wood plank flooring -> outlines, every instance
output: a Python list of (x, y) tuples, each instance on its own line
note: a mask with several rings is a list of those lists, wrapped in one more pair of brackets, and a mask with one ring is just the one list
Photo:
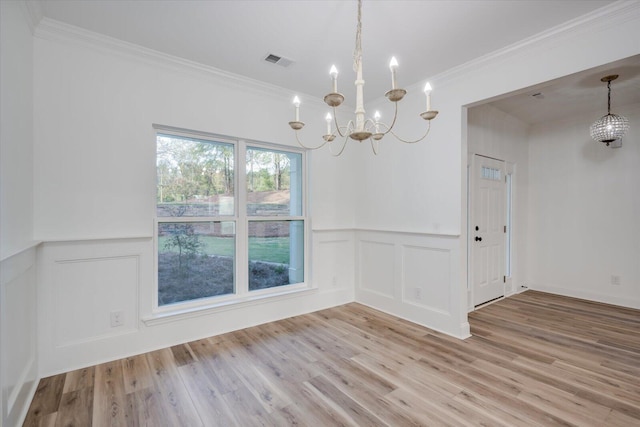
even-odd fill
[(59, 375), (41, 380), (24, 425), (29, 426), (454, 426), (640, 426), (640, 311), (530, 291), (484, 307), (470, 314), (473, 338), (461, 341), (355, 303), (180, 345)]

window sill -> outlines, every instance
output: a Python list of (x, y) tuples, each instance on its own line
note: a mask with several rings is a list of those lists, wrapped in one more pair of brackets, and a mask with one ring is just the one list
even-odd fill
[(317, 288), (305, 286), (276, 292), (262, 293), (223, 301), (213, 302), (209, 304), (181, 308), (177, 305), (176, 309), (169, 311), (158, 312), (148, 317), (141, 319), (146, 326), (153, 326), (203, 316), (209, 315), (230, 310), (238, 309), (266, 303), (270, 300), (275, 299), (279, 300), (293, 298), (312, 293), (317, 292)]

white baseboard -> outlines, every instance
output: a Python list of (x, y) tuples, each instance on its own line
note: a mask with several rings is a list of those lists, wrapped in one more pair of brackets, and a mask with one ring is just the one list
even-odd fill
[(640, 298), (632, 298), (614, 295), (609, 295), (591, 291), (580, 290), (551, 285), (546, 285), (527, 283), (528, 289), (560, 295), (593, 301), (635, 309), (640, 309)]
[(23, 425), (26, 419), (30, 405), (36, 393), (40, 378), (35, 378), (35, 380), (30, 383), (30, 387), (26, 387), (27, 383), (23, 384), (23, 389), (19, 396), (21, 397), (20, 401), (22, 404), (19, 412), (16, 411), (17, 416), (15, 425), (18, 426)]

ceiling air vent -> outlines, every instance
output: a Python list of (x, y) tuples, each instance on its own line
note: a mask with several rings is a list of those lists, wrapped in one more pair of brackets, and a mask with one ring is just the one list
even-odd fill
[(290, 59), (280, 56), (273, 54), (269, 54), (263, 59), (267, 62), (279, 65), (279, 66), (286, 67), (290, 66), (294, 61)]

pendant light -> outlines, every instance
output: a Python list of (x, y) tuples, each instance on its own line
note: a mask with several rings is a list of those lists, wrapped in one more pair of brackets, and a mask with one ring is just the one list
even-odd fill
[[(618, 75), (607, 75), (600, 80), (603, 82), (607, 82), (608, 92), (608, 114), (599, 119), (591, 125), (590, 130), (591, 137), (595, 140), (604, 143), (609, 147), (611, 143), (621, 139), (629, 128), (629, 122), (626, 117), (614, 114), (611, 113), (611, 82), (619, 77)], [(613, 145), (618, 147), (622, 144), (615, 144)]]

